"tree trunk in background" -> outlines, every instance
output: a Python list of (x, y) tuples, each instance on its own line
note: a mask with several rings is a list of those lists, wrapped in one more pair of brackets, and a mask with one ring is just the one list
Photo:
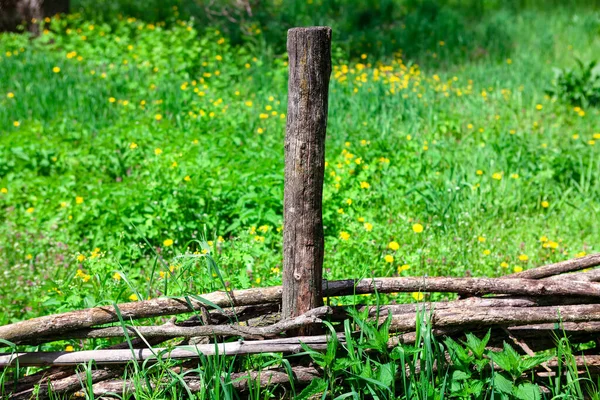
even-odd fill
[(17, 26), (23, 24), (29, 31), (35, 35), (39, 35), (39, 23), (43, 18), (52, 16), (58, 13), (68, 13), (69, 9), (69, 0), (0, 0), (0, 32), (9, 31), (17, 31)]

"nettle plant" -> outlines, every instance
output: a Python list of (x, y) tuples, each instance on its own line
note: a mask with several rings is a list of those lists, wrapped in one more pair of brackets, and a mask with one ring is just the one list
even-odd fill
[(597, 68), (597, 61), (592, 61), (587, 64), (576, 58), (578, 69), (557, 69), (555, 78), (552, 87), (546, 91), (547, 93), (573, 105), (584, 108), (591, 107), (596, 107), (600, 105), (600, 74)]

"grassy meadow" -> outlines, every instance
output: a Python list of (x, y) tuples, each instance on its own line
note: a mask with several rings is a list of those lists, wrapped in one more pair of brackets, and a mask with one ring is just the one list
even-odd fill
[[(114, 2), (74, 2), (74, 13), (45, 19), (42, 35), (33, 41), (25, 34), (0, 34), (0, 325), (43, 315), (99, 305), (231, 288), (238, 289), (281, 284), (282, 260), (283, 148), (287, 101), (286, 29), (296, 25), (329, 24), (333, 29), (333, 70), (331, 78), (324, 195), (325, 275), (327, 279), (397, 276), (497, 276), (600, 251), (600, 114), (596, 107), (575, 106), (548, 95), (557, 68), (576, 68), (576, 58), (588, 63), (600, 55), (600, 13), (587, 5), (517, 6), (475, 1), (478, 7), (457, 4), (383, 1), (371, 12), (367, 1), (357, 1), (355, 14), (342, 1), (272, 2), (269, 9), (234, 27), (229, 21), (194, 19), (194, 8), (178, 2), (149, 2), (135, 7)], [(387, 301), (412, 302), (444, 296), (415, 293), (386, 296)], [(83, 348), (78, 340), (43, 346), (47, 349)]]

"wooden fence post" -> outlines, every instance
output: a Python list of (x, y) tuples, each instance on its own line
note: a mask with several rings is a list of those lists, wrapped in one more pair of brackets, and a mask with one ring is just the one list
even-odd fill
[(331, 71), (331, 27), (309, 27), (307, 28), (293, 28), (288, 31), (287, 47), (289, 59), (288, 105), (285, 146), (284, 226), (283, 294), (282, 299), (282, 318), (295, 317), (311, 309), (322, 305), (322, 277), (324, 246), (322, 211), (322, 199), (325, 157), (325, 143), (328, 108), (328, 90)]

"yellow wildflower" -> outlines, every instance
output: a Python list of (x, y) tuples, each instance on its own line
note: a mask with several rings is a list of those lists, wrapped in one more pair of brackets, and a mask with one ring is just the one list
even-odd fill
[(163, 245), (166, 247), (169, 247), (173, 245), (174, 241), (171, 239), (166, 239), (163, 241)]
[(388, 245), (388, 246), (391, 250), (396, 251), (398, 250), (400, 246), (399, 245), (396, 241), (391, 241)]
[(344, 231), (340, 232), (340, 238), (343, 240), (348, 240), (350, 238), (350, 234), (347, 232)]
[(386, 255), (384, 258), (385, 262), (389, 263), (393, 263), (394, 261), (394, 257), (391, 255)]
[(416, 301), (422, 301), (424, 297), (423, 293), (419, 292), (415, 292), (411, 293), (411, 295)]
[(528, 261), (529, 259), (529, 258), (526, 254), (522, 254), (518, 256), (519, 260), (522, 261)]
[(412, 228), (415, 233), (419, 233), (423, 232), (424, 229), (422, 225), (418, 223), (412, 226)]
[(134, 301), (138, 301), (139, 299), (137, 295), (136, 294), (132, 294), (129, 296), (129, 300)]

